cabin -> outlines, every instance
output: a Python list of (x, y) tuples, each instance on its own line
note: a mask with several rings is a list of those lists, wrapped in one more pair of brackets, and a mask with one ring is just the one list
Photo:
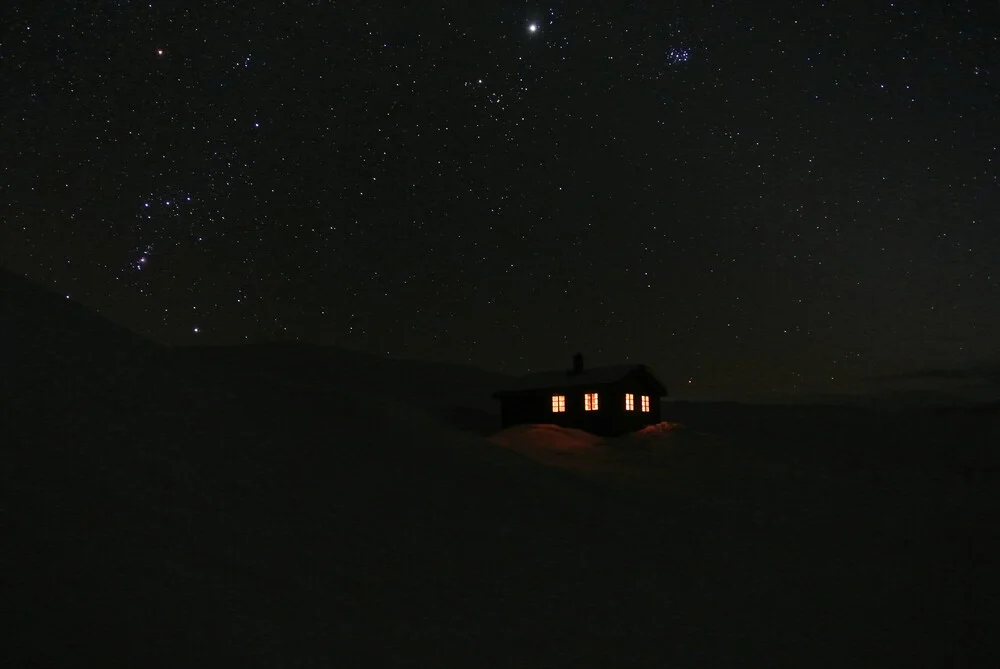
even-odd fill
[(523, 424), (552, 424), (579, 429), (601, 436), (618, 436), (660, 422), (660, 398), (667, 395), (667, 389), (644, 364), (606, 366), (584, 369), (582, 353), (573, 355), (572, 369), (532, 373), (517, 379), (507, 387), (494, 393), (493, 398), (501, 401), (501, 427)]

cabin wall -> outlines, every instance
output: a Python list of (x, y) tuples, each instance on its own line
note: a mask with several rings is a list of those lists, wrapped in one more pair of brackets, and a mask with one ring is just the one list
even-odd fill
[[(608, 398), (613, 402), (611, 410), (618, 429), (617, 434), (632, 432), (660, 421), (660, 397), (652, 393), (652, 391), (637, 383), (625, 383), (610, 390), (609, 394), (614, 395)], [(625, 407), (625, 393), (631, 393), (635, 396), (634, 407), (633, 411), (627, 411)], [(650, 397), (650, 412), (641, 412), (641, 398), (644, 394)]]
[[(504, 396), (501, 402), (501, 419), (503, 427), (520, 424), (531, 424), (536, 423), (551, 424), (580, 429), (599, 435), (616, 436), (637, 430), (660, 421), (660, 398), (640, 384), (632, 382), (607, 386), (589, 388), (555, 389), (530, 391)], [(588, 392), (599, 392), (598, 411), (585, 411), (584, 395)], [(566, 411), (556, 413), (551, 410), (553, 394), (563, 394), (566, 398)], [(625, 395), (628, 391), (635, 394), (635, 411), (625, 411)], [(640, 398), (644, 394), (650, 396), (650, 412), (642, 413)]]

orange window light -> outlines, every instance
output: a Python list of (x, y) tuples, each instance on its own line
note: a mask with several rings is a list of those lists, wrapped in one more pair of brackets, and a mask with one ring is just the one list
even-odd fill
[(565, 395), (552, 395), (552, 412), (555, 413), (565, 412)]
[(644, 412), (650, 412), (650, 397), (645, 395), (641, 396), (641, 410)]
[(635, 406), (634, 405), (634, 394), (626, 393), (625, 396), (625, 411), (634, 411)]
[(585, 411), (594, 411), (598, 410), (598, 393), (585, 393)]

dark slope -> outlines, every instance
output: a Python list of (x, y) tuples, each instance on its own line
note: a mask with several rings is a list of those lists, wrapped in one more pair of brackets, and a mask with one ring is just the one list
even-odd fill
[[(364, 393), (358, 396), (260, 375), (233, 375), (170, 354), (28, 284), (15, 281), (5, 287), (5, 319), (19, 328), (16, 349), (5, 349), (6, 385), (1, 508), (5, 609), (15, 613), (3, 649), (6, 666), (303, 666), (508, 665), (554, 657), (579, 657), (583, 651), (572, 647), (582, 630), (593, 630), (606, 616), (578, 612), (578, 588), (603, 591), (629, 543), (624, 523), (632, 512), (622, 504), (617, 524), (607, 524), (595, 510), (610, 505), (601, 494), (479, 442), (445, 432), (413, 409)], [(594, 542), (606, 531), (626, 544)]]
[(116, 415), (126, 413), (155, 388), (146, 381), (146, 376), (159, 376), (164, 352), (160, 347), (21, 276), (0, 269), (0, 413), (7, 442), (15, 442), (30, 435), (49, 434), (56, 440), (70, 438), (74, 431), (92, 429), (102, 412), (109, 411)]
[(26, 278), (0, 268), (0, 325), (3, 335), (5, 363), (18, 362), (22, 365), (43, 360), (52, 360), (58, 364), (83, 365), (98, 361), (105, 362), (108, 356), (116, 357), (140, 354), (153, 346), (146, 340), (92, 312), (75, 302), (58, 295)]
[(348, 393), (393, 399), (418, 408), (447, 425), (479, 434), (489, 434), (499, 428), (499, 406), (491, 396), (494, 389), (501, 387), (510, 378), (469, 366), (385, 358), (340, 348), (288, 342), (256, 345), (178, 348), (175, 352), (179, 359), (196, 366), (213, 368), (229, 376), (242, 377), (255, 383), (272, 382), (321, 392), (332, 388)]
[(956, 514), (966, 490), (896, 490), (799, 475), (740, 454), (681, 443), (662, 464), (664, 493), (631, 495), (626, 479), (607, 486), (534, 465), (481, 440), (446, 430), (411, 405), (347, 384), (295, 381), (264, 371), (240, 371), (161, 350), (30, 288), (4, 303), (25, 305), (3, 317), (24, 324), (21, 339), (53, 342), (30, 357), (3, 356), (31, 389), (4, 406), (5, 439), (0, 444), (0, 567), (5, 575), (0, 600), (11, 615), (0, 650), (2, 666), (199, 667), (440, 666), (445, 667), (970, 666), (982, 659), (989, 600), (980, 591), (987, 564), (967, 538), (989, 527), (977, 514)]

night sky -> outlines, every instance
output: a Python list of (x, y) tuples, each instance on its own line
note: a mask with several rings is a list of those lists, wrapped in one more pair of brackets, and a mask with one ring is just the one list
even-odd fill
[(466, 363), (509, 373), (568, 366), (576, 349), (593, 365), (631, 361), (649, 364), (677, 397), (733, 399), (869, 391), (872, 377), (971, 379), (1000, 358), (1000, 5), (995, 2), (693, 2), (412, 3), (307, 1), (113, 2), (18, 0), (2, 3), (0, 262), (160, 342), (209, 344), (296, 339), (409, 358)]

